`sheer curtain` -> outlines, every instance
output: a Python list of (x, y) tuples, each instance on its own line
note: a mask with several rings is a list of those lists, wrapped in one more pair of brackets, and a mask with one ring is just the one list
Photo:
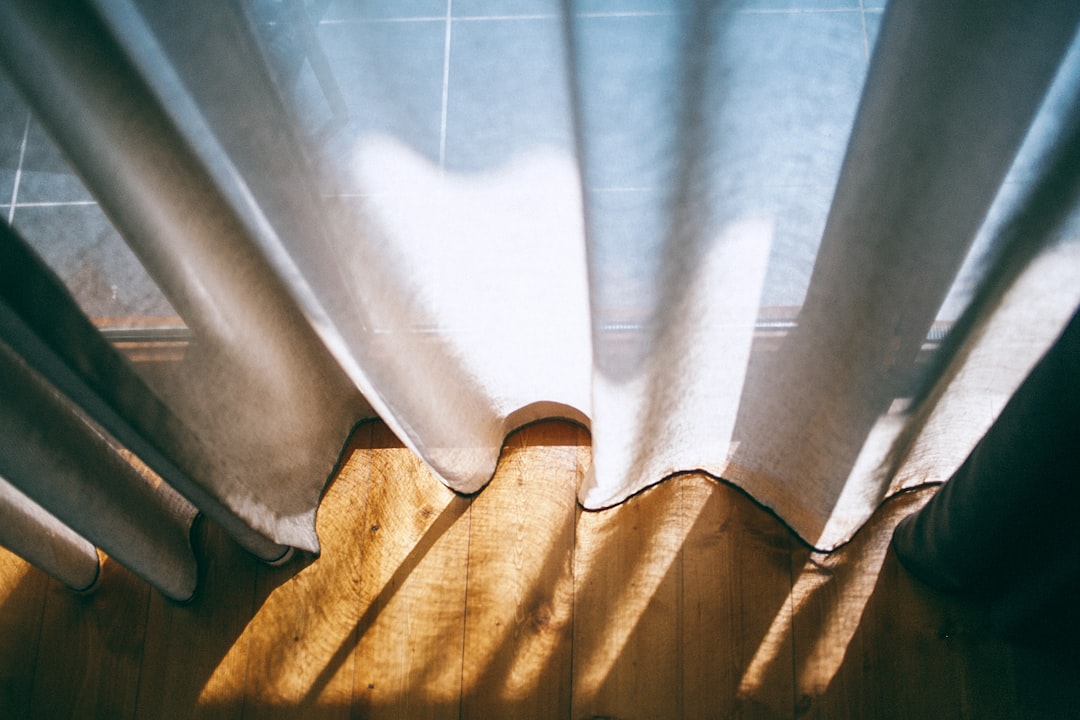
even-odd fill
[[(93, 582), (98, 546), (177, 599), (191, 596), (195, 575), (186, 533), (197, 511), (215, 519), (256, 555), (273, 562), (291, 547), (318, 551), (313, 516), (353, 423), (377, 413), (451, 488), (471, 494), (491, 478), (506, 433), (539, 417), (564, 416), (591, 426), (594, 462), (579, 497), (589, 510), (610, 506), (675, 473), (700, 470), (741, 486), (816, 548), (844, 544), (888, 494), (951, 476), (1080, 305), (1080, 238), (1076, 212), (1080, 50), (1074, 42), (1080, 8), (1057, 2), (893, 0), (886, 9), (861, 2), (520, 0), (163, 2), (153, 0), (7, 1), (0, 4), (0, 57), (9, 77), (125, 242), (71, 262), (62, 239), (38, 231), (18, 190), (27, 181), (20, 152), (3, 238), (0, 362), (5, 363), (0, 494), (1, 541), (76, 588)], [(86, 267), (114, 281), (111, 299), (80, 280)]]

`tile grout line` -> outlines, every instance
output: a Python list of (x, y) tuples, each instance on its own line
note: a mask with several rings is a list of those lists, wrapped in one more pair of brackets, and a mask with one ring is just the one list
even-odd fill
[[(319, 25), (381, 24), (394, 23), (419, 23), (444, 21), (450, 17), (448, 12), (446, 16), (427, 16), (378, 18), (362, 17), (319, 19)], [(840, 14), (861, 12), (855, 8), (741, 8), (733, 11), (738, 14)], [(558, 19), (562, 15), (550, 13), (522, 14), (505, 15), (463, 15), (452, 18), (456, 22), (468, 22), (545, 20)], [(674, 15), (674, 11), (595, 11), (574, 13), (574, 17), (594, 19), (644, 18), (657, 17), (666, 17)]]
[(853, 8), (778, 8), (774, 9), (770, 8), (742, 8), (734, 11), (735, 14), (754, 15), (803, 14), (843, 14), (861, 12)]
[(37, 201), (17, 203), (13, 203), (11, 207), (27, 208), (85, 206), (91, 206), (99, 204), (94, 200), (76, 200), (72, 201)]
[(445, 19), (444, 16), (417, 16), (415, 17), (394, 17), (378, 18), (362, 17), (319, 19), (318, 25), (335, 25), (368, 24), (409, 23), (437, 22)]
[(862, 27), (862, 32), (865, 57), (868, 63), (870, 59), (870, 51), (866, 18), (866, 13), (864, 4), (864, 0), (859, 0), (859, 11)]
[(28, 140), (28, 134), (31, 118), (30, 112), (27, 111), (20, 147), (19, 156), (14, 179), (10, 206), (8, 210), (7, 223), (12, 224), (16, 207), (17, 199), (25, 153)]
[(452, 41), (452, 9), (453, 0), (447, 0), (445, 20), (444, 58), (443, 69), (441, 106), (440, 115), (439, 156), (439, 169), (445, 169), (445, 161), (447, 126), (450, 62), (450, 57)]

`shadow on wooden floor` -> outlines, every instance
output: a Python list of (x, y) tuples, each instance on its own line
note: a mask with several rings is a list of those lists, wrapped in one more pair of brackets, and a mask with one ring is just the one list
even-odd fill
[(493, 483), (475, 497), (461, 497), (443, 488), (379, 422), (359, 427), (318, 516), (323, 555), (274, 569), (257, 563), (208, 522), (201, 529), (206, 559), (200, 592), (189, 606), (172, 604), (111, 562), (96, 593), (76, 597), (11, 555), (0, 555), (0, 713), (5, 717), (537, 717), (822, 717), (1071, 717), (1080, 694), (1059, 661), (990, 638), (978, 607), (934, 595), (903, 573), (888, 547), (893, 525), (929, 497), (916, 492), (888, 502), (850, 546), (829, 556), (809, 552), (777, 520), (738, 491), (696, 474), (672, 479), (609, 511), (583, 512), (575, 502), (576, 486), (589, 461), (588, 434), (576, 425), (555, 422), (536, 424), (510, 436)]

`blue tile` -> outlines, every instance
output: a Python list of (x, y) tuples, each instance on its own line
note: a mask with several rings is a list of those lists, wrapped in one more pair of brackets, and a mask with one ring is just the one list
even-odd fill
[(869, 11), (864, 14), (868, 49), (872, 53), (877, 41), (883, 15), (883, 11)]
[(453, 17), (496, 17), (519, 16), (534, 16), (538, 15), (557, 16), (563, 12), (563, 5), (561, 0), (453, 0)]
[(687, 79), (683, 54), (691, 41), (687, 22), (700, 23), (701, 19), (675, 17), (601, 17), (577, 19), (575, 32), (585, 133), (586, 181), (589, 187), (660, 187), (673, 182), (687, 149), (684, 140), (691, 142), (697, 170), (709, 176), (718, 189), (783, 184), (835, 183), (866, 71), (862, 22), (858, 13), (741, 13), (713, 18), (714, 28), (693, 31), (707, 38), (708, 48), (691, 50), (704, 53), (701, 75)]
[(570, 4), (572, 12), (581, 14), (594, 13), (668, 13), (677, 12), (685, 8), (685, 4), (675, 0), (571, 0)]
[(1044, 159), (1059, 138), (1064, 136), (1075, 107), (1075, 99), (1080, 91), (1080, 35), (1073, 42), (1061, 64), (1026, 135), (1025, 139), (1009, 171), (1009, 179), (1015, 181), (1031, 181), (1043, 170)]
[(19, 203), (38, 202), (64, 202), (92, 200), (93, 197), (41, 125), (33, 120), (28, 131), (26, 152), (24, 157), (18, 196)]
[(713, 163), (719, 173), (730, 173), (741, 184), (835, 184), (867, 70), (861, 18), (856, 13), (736, 14), (713, 45), (711, 83), (706, 93), (702, 114), (708, 136), (718, 140)]
[(603, 323), (609, 322), (639, 324), (646, 322), (663, 288), (657, 270), (661, 267), (670, 223), (669, 198), (660, 190), (593, 190), (586, 193), (589, 245), (589, 259), (592, 275), (590, 291), (595, 315)]
[(734, 0), (733, 7), (740, 10), (777, 11), (792, 10), (803, 11), (826, 10), (846, 10), (859, 11), (859, 0)]
[[(356, 144), (373, 135), (391, 136), (435, 163), (439, 156), (445, 40), (445, 20), (412, 22), (324, 24), (320, 26), (318, 34), (335, 80), (347, 106), (347, 124), (327, 139), (321, 151), (324, 161), (333, 164), (347, 163)], [(306, 130), (314, 133), (327, 126), (331, 113), (327, 99), (306, 62), (291, 93)]]
[(681, 19), (669, 16), (575, 17), (573, 32), (577, 75), (576, 79), (583, 138), (585, 185), (591, 189), (622, 188), (658, 188), (670, 185), (672, 168), (678, 156), (676, 131), (681, 100), (677, 83), (683, 40)]
[(8, 204), (11, 200), (15, 176), (17, 171), (27, 116), (28, 112), (15, 90), (0, 76), (0, 203)]
[(45, 261), (61, 278), (85, 313), (91, 317), (111, 317), (176, 315), (170, 305), (100, 209), (95, 205), (18, 207), (13, 220), (16, 228)]
[(833, 187), (823, 184), (774, 186), (761, 189), (755, 201), (755, 214), (773, 221), (773, 238), (762, 293), (761, 306), (798, 307), (804, 299), (824, 230), (833, 193)]
[(445, 17), (447, 10), (448, 0), (333, 0), (319, 19), (325, 21), (348, 19), (382, 20)]
[(575, 153), (563, 22), (557, 19), (506, 20), (455, 21), (453, 25), (446, 136), (446, 165), (450, 170), (473, 171), (496, 167), (524, 152), (553, 149), (571, 156)]

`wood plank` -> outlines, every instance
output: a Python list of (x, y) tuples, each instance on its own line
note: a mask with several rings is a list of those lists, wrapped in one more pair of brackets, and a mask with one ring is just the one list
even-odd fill
[(0, 548), (0, 717), (10, 718), (29, 717), (29, 713), (45, 600), (49, 577), (6, 549)]
[(682, 715), (683, 656), (682, 547), (689, 526), (682, 507), (681, 479), (656, 485), (615, 508), (579, 515), (575, 561), (572, 717), (678, 717)]
[(790, 567), (792, 547), (791, 532), (778, 520), (739, 491), (698, 474), (681, 478), (684, 508), (693, 521), (683, 546), (683, 621), (684, 718), (745, 717), (791, 717), (793, 713), (794, 678), (789, 651), (769, 660), (770, 633), (790, 623), (791, 603)]
[(243, 630), (257, 609), (255, 594), (255, 573), (259, 561), (237, 545), (215, 524), (204, 519), (197, 522), (194, 531), (200, 566), (199, 584), (195, 597), (187, 605), (179, 605), (156, 593), (151, 593), (136, 715), (141, 718), (196, 718), (237, 717), (242, 707), (246, 673), (248, 638)]
[(150, 591), (149, 586), (107, 557), (102, 564), (102, 574), (97, 588), (89, 595), (77, 595), (53, 580), (49, 580), (30, 711), (30, 717), (91, 717), (132, 718), (135, 712)]
[(830, 555), (814, 554), (802, 571), (805, 582), (796, 581), (795, 655), (800, 715), (819, 718), (854, 717), (896, 718), (929, 717), (982, 718), (1010, 717), (1015, 705), (1011, 647), (991, 637), (977, 606), (929, 591), (901, 568), (889, 546), (895, 524), (930, 498), (932, 489), (901, 495), (884, 505), (849, 545)]
[(584, 433), (553, 422), (534, 426), (512, 437), (493, 485), (473, 499), (456, 496), (437, 482), (379, 423), (358, 434), (341, 475), (330, 489), (319, 518), (324, 556), (312, 565), (264, 570), (208, 524), (202, 587), (189, 606), (171, 604), (111, 561), (95, 594), (77, 596), (0, 550), (0, 717), (266, 717), (398, 717), (513, 716), (902, 718), (1075, 717), (1080, 703), (1075, 660), (1017, 648), (994, 639), (978, 606), (934, 594), (907, 575), (887, 548), (893, 525), (925, 499), (926, 493), (905, 495), (886, 505), (850, 545), (831, 555), (809, 554), (776, 520), (737, 491), (699, 476), (678, 477), (609, 511), (583, 513), (573, 503), (573, 484), (589, 454)]
[(249, 647), (244, 718), (297, 717), (347, 718), (353, 693), (353, 653), (362, 574), (361, 549), (365, 536), (364, 519), (370, 467), (372, 423), (361, 425), (347, 447), (340, 470), (326, 492), (316, 521), (322, 551), (317, 559), (299, 557), (282, 567), (258, 566), (257, 594), (267, 598), (248, 627)]
[(403, 447), (381, 422), (374, 426), (367, 510), (362, 528), (367, 532), (363, 542), (364, 572), (360, 580), (360, 598), (355, 655), (353, 716), (368, 718), (457, 718), (460, 708), (463, 641), (468, 553), (470, 498), (458, 496), (436, 481), (415, 455)]
[(493, 481), (475, 499), (471, 508), (465, 629), (462, 716), (477, 718), (552, 718), (569, 716), (571, 696), (571, 649), (573, 621), (573, 568), (575, 523), (577, 513), (576, 492), (590, 458), (587, 432), (566, 422), (545, 422), (526, 427), (509, 438)]

